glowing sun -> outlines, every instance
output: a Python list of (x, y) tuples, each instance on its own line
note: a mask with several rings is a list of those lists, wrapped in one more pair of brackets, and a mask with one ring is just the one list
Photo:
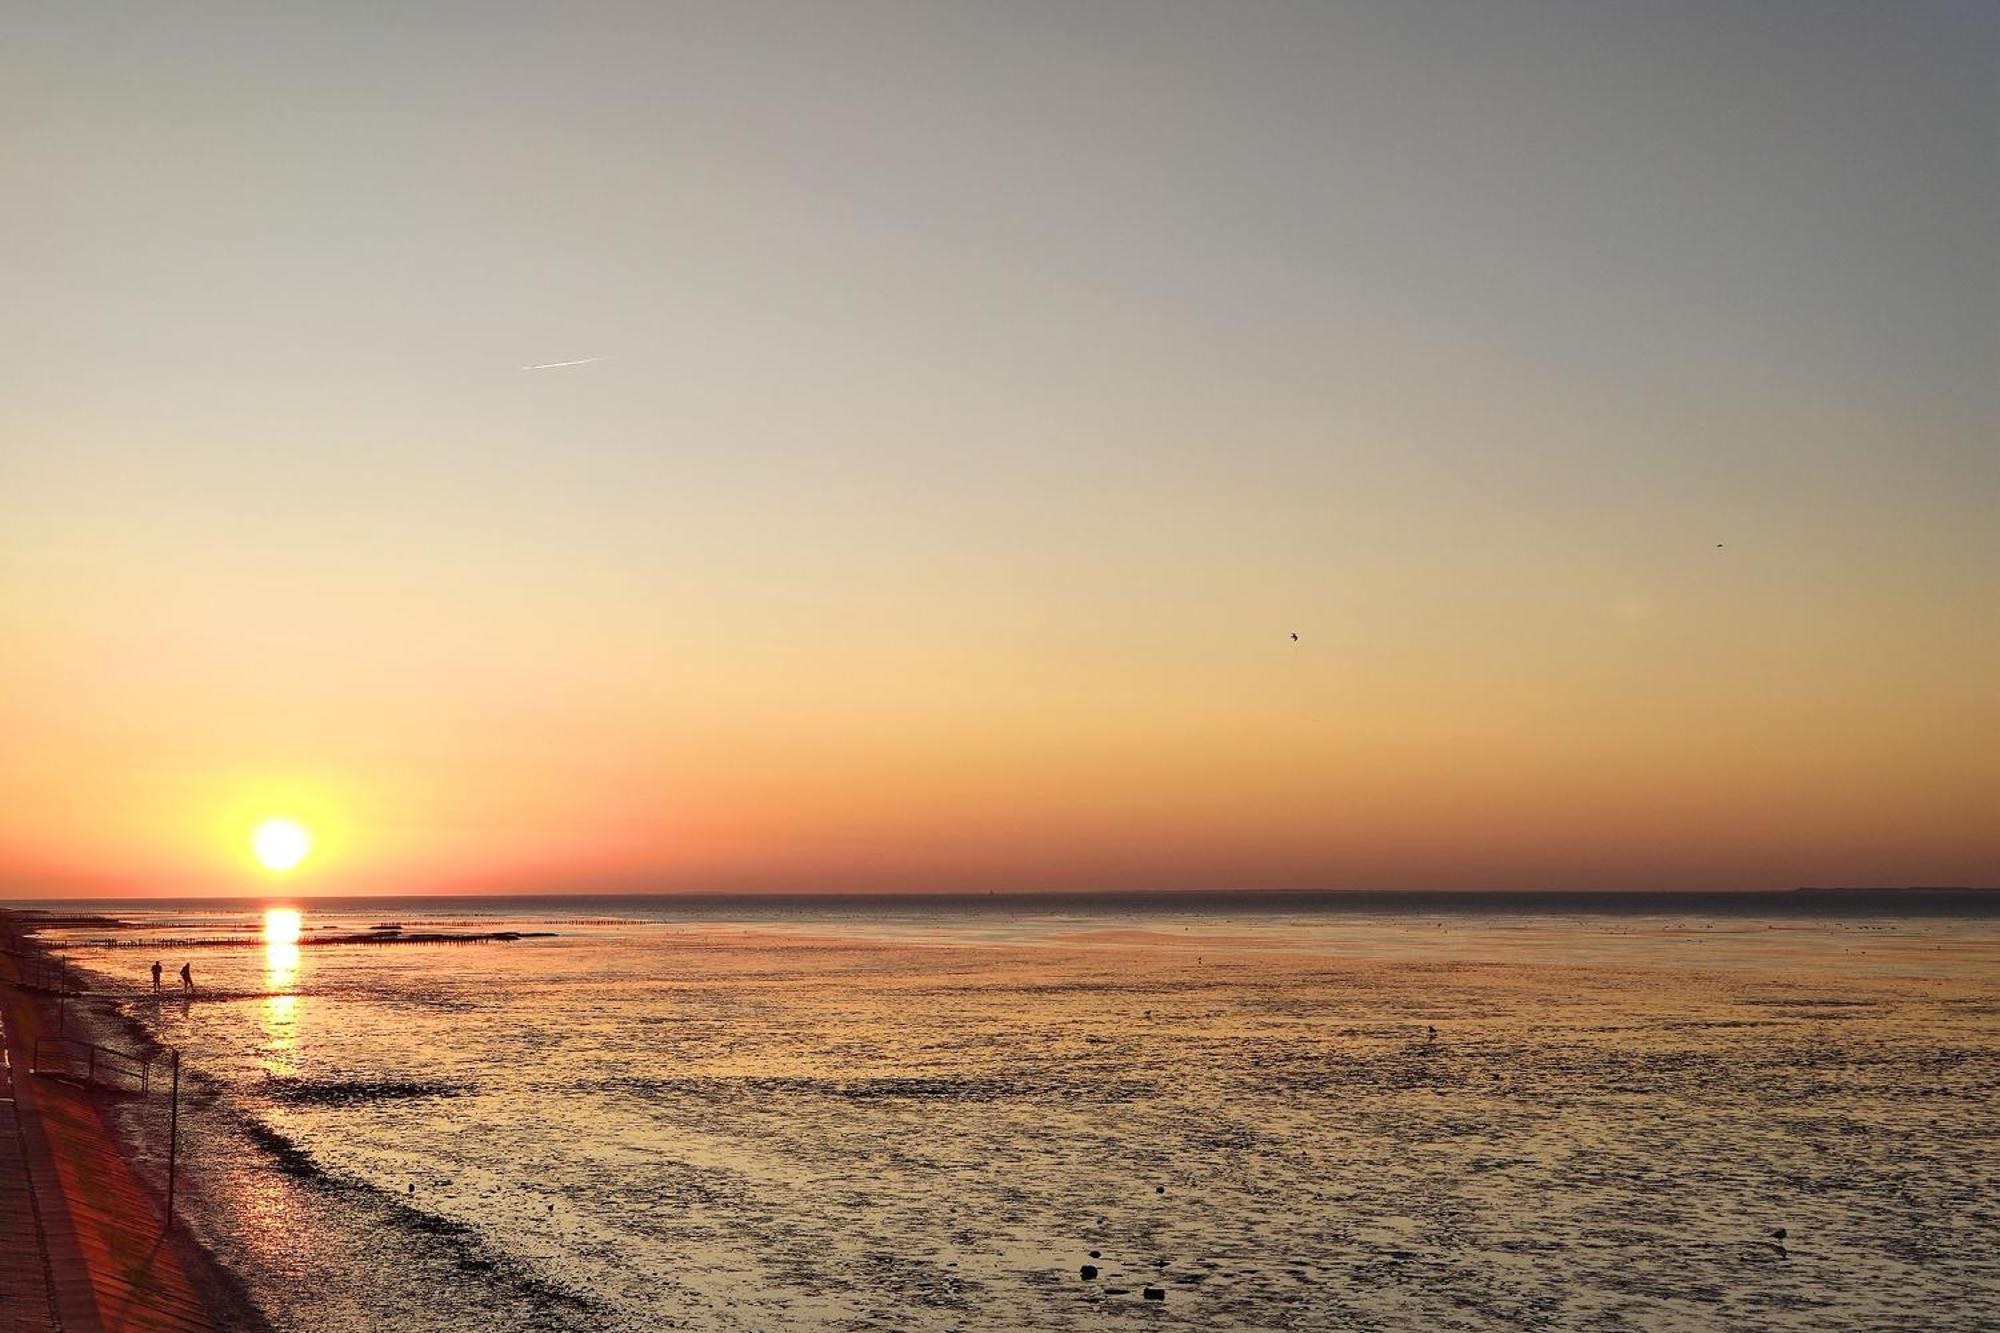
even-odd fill
[(282, 873), (292, 870), (304, 860), (311, 851), (313, 840), (310, 831), (296, 820), (280, 817), (265, 820), (257, 826), (252, 835), (252, 847), (257, 860), (270, 871)]

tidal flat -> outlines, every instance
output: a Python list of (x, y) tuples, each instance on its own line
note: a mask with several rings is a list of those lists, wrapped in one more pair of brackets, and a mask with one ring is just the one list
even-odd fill
[[(665, 907), (575, 919), (472, 904), (403, 927), (555, 932), (476, 947), (257, 946), (254, 913), (155, 911), (45, 933), (92, 981), (80, 1021), (148, 1035), (185, 1053), (181, 1194), (193, 1227), (279, 1329), (410, 1329), (1197, 1329), (1966, 1329), (1988, 1327), (2000, 1300), (1995, 1103), (2000, 1102), (2000, 924), (1990, 919), (1351, 912), (766, 912), (731, 921)], [(194, 1000), (149, 996), (145, 939), (248, 929), (246, 946), (200, 951)], [(147, 1170), (162, 1170), (165, 1102), (154, 1096), (124, 1103), (120, 1123)], [(362, 916), (308, 910), (308, 929), (365, 929)]]

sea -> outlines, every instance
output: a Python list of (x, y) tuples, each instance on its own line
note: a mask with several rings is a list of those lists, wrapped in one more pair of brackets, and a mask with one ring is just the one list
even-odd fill
[(172, 1139), (176, 1211), (278, 1330), (895, 1330), (1322, 1329), (1969, 1330), (2000, 1322), (2000, 894), (1936, 892), (1767, 894), (1232, 894), (834, 898), (580, 897), (54, 903), (41, 936), (74, 970), (65, 1031), (179, 1063), (178, 1098), (164, 1059), (113, 1113), (142, 1168), (164, 1188)]

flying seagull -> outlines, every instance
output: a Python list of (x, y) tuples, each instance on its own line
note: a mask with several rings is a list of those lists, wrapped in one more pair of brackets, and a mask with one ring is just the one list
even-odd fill
[(582, 359), (533, 364), (520, 367), (522, 371), (534, 371), (577, 366), (603, 361), (608, 358), (599, 356)]
[(1295, 642), (1299, 641), (1299, 636), (1296, 632), (1292, 632), (1290, 635), (1291, 640)]

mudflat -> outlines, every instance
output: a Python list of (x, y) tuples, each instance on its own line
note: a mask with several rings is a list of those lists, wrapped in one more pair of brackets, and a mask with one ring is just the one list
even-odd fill
[[(385, 1307), (403, 1328), (1100, 1329), (1141, 1317), (1186, 1328), (1978, 1329), (2000, 1293), (1991, 1106), (2000, 1087), (2000, 939), (1990, 921), (1289, 914), (1279, 917), (861, 914), (740, 921), (537, 921), (516, 911), (476, 923), (560, 933), (479, 947), (210, 949), (201, 956), (197, 997), (153, 1002), (139, 981), (146, 949), (69, 940), (104, 1013), (184, 1049), (191, 1077), (186, 1196), (195, 1227), (281, 1328), (366, 1329)], [(163, 1106), (157, 1097), (120, 1107), (124, 1131), (155, 1161)]]

